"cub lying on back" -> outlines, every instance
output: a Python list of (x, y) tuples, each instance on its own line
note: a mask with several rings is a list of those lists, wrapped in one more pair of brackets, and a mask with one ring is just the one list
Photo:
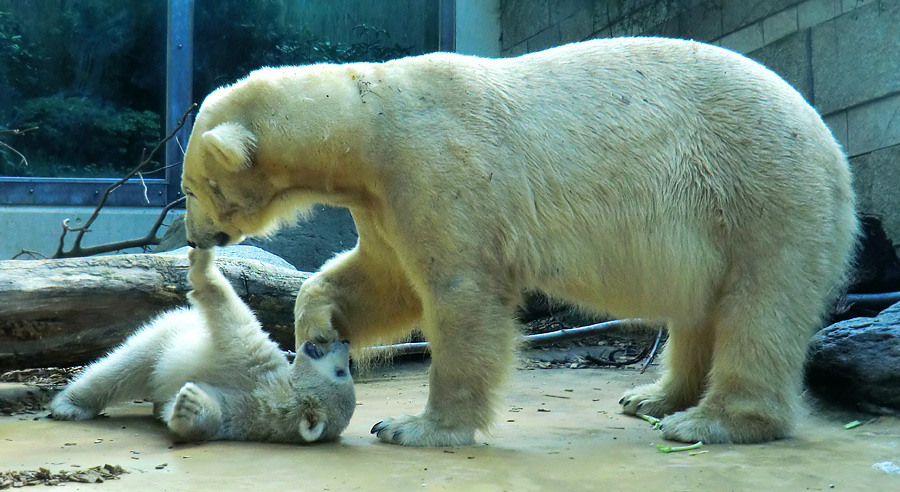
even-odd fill
[(192, 307), (166, 312), (137, 332), (106, 357), (93, 363), (49, 404), (53, 418), (60, 420), (82, 420), (95, 417), (111, 403), (146, 397), (154, 402), (154, 414), (166, 423), (171, 431), (185, 440), (244, 440), (280, 442), (306, 442), (335, 439), (346, 428), (355, 408), (355, 392), (349, 370), (349, 342), (332, 342), (326, 354), (310, 342), (301, 346), (292, 365), (262, 330), (255, 316), (237, 295), (228, 281), (214, 266), (212, 250), (193, 249), (189, 254), (190, 263), (189, 278), (194, 290), (188, 295)]

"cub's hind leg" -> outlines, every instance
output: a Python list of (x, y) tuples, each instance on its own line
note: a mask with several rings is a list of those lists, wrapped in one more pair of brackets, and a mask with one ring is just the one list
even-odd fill
[(151, 373), (165, 344), (172, 331), (185, 324), (194, 322), (193, 314), (183, 308), (163, 315), (131, 336), (126, 341), (107, 356), (91, 364), (48, 404), (53, 418), (60, 420), (81, 420), (93, 418), (111, 403), (149, 397), (152, 392), (149, 383)]
[(220, 431), (223, 423), (221, 407), (216, 399), (196, 384), (188, 382), (180, 390), (163, 413), (163, 419), (171, 431), (180, 437), (189, 441), (203, 441), (213, 439)]

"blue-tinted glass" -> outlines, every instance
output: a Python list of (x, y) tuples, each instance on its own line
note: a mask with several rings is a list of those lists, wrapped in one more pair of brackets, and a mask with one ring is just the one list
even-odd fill
[[(0, 176), (120, 177), (138, 163), (145, 148), (152, 148), (162, 137), (161, 127), (164, 89), (166, 2), (139, 0), (0, 0), (0, 165)], [(158, 173), (146, 177), (164, 177)]]
[(197, 0), (195, 6), (194, 96), (198, 101), (217, 87), (231, 82), (262, 66), (297, 65), (324, 62), (379, 61), (436, 51), (438, 46), (438, 0), (262, 0), (253, 2), (253, 9), (247, 8), (248, 2), (241, 0)]

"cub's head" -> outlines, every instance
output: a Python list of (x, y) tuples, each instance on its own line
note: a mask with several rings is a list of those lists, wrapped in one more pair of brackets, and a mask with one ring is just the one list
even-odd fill
[(300, 436), (307, 442), (336, 439), (347, 427), (356, 407), (355, 389), (349, 367), (349, 342), (339, 341), (330, 344), (325, 352), (310, 342), (306, 342), (299, 347), (292, 367), (291, 384), (297, 400), (296, 405), (302, 416), (299, 426)]

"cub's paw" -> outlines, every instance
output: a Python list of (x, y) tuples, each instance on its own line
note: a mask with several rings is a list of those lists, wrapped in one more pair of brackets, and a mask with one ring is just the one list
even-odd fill
[(51, 417), (56, 420), (70, 420), (74, 421), (91, 419), (97, 416), (99, 412), (72, 403), (63, 393), (55, 397), (48, 406), (51, 413)]
[(438, 428), (433, 421), (422, 415), (414, 416), (404, 415), (386, 419), (378, 423), (372, 428), (371, 433), (376, 435), (382, 442), (410, 446), (436, 447), (441, 446), (467, 446), (475, 444), (474, 436), (475, 430), (471, 428), (467, 429)]
[(766, 442), (785, 437), (789, 430), (789, 425), (760, 415), (748, 416), (741, 418), (727, 417), (725, 412), (713, 412), (701, 406), (673, 414), (662, 419), (658, 428), (662, 433), (665, 439), (690, 443), (700, 441), (710, 444), (726, 443), (747, 444)]
[(176, 434), (184, 438), (192, 440), (205, 440), (210, 439), (218, 428), (221, 420), (221, 414), (218, 403), (194, 383), (187, 382), (179, 391), (175, 398), (172, 413), (167, 422), (169, 428)]
[(188, 276), (191, 283), (195, 289), (211, 281), (215, 274), (215, 254), (213, 249), (207, 249), (191, 248), (188, 253), (189, 265), (189, 272)]
[(623, 408), (624, 414), (637, 415), (649, 415), (659, 418), (685, 408), (685, 406), (675, 403), (666, 393), (659, 382), (651, 384), (640, 386), (626, 392), (618, 402)]

